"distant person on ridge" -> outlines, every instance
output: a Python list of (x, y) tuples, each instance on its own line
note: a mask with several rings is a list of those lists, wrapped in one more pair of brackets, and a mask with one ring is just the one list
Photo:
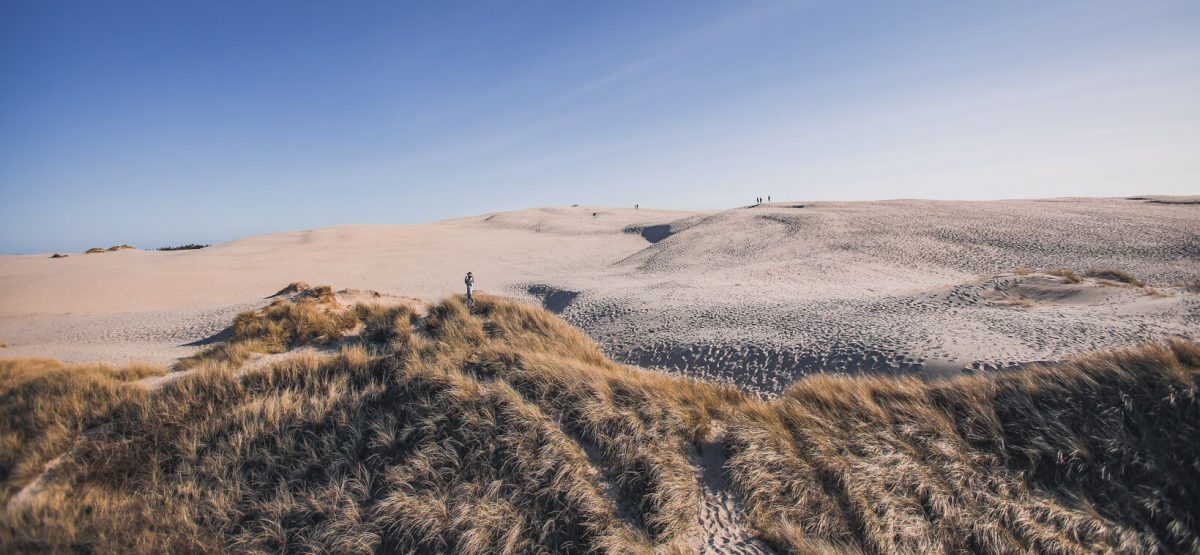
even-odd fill
[(473, 290), (474, 280), (473, 276), (471, 272), (467, 272), (466, 276), (464, 280), (466, 287), (466, 300), (468, 307), (474, 307)]

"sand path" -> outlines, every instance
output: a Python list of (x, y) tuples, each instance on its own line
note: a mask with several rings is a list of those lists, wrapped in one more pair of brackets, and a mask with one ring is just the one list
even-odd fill
[(685, 534), (675, 544), (695, 553), (724, 553), (742, 555), (766, 555), (775, 553), (767, 544), (755, 538), (743, 520), (745, 512), (735, 494), (725, 472), (724, 430), (722, 426), (718, 423), (705, 441), (692, 447), (690, 457), (700, 480), (703, 502), (695, 529)]

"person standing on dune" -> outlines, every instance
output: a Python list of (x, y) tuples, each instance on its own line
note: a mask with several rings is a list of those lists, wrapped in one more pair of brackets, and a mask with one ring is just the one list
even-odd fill
[(466, 300), (468, 307), (474, 307), (473, 291), (474, 279), (471, 271), (467, 273), (464, 280), (466, 287)]

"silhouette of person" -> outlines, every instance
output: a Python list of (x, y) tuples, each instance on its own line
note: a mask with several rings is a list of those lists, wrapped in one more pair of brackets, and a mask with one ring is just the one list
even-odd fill
[(771, 196), (768, 195), (767, 200), (768, 203), (771, 202)]
[(466, 299), (468, 306), (474, 307), (473, 290), (474, 280), (472, 272), (467, 272), (466, 276), (464, 280), (466, 287)]

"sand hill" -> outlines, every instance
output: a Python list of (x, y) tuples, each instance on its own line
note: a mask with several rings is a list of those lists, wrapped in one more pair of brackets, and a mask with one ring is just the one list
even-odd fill
[[(770, 398), (799, 376), (812, 372), (954, 374), (966, 369), (987, 370), (1171, 337), (1195, 338), (1200, 327), (1200, 206), (1178, 198), (1149, 197), (1138, 199), (1067, 199), (972, 202), (924, 201), (777, 203), (704, 213), (586, 207), (545, 208), (485, 215), (424, 225), (358, 225), (263, 235), (193, 251), (157, 252), (130, 250), (52, 260), (45, 256), (0, 256), (0, 339), (9, 345), (0, 357), (49, 356), (71, 361), (148, 362), (165, 365), (191, 354), (239, 312), (256, 307), (285, 283), (300, 280), (432, 301), (460, 291), (463, 273), (474, 270), (480, 290), (542, 304), (595, 338), (608, 355), (621, 362), (733, 382)], [(1145, 287), (1122, 282), (1111, 273), (1087, 278), (1087, 270), (1118, 271), (1145, 282)]]

